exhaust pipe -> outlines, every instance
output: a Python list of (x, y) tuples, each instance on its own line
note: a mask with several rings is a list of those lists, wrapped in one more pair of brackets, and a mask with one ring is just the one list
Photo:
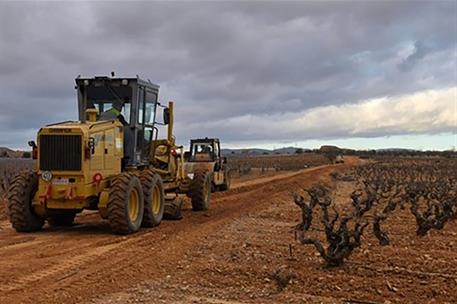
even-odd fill
[(172, 142), (173, 140), (173, 134), (174, 116), (174, 112), (173, 107), (174, 109), (174, 103), (173, 101), (169, 101), (168, 105), (169, 113), (168, 132), (168, 136), (167, 138), (169, 142)]

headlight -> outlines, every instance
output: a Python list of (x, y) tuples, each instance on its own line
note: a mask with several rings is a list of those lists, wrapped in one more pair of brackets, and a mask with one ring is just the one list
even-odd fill
[(50, 182), (52, 178), (52, 173), (49, 171), (46, 171), (42, 172), (42, 179), (47, 182)]

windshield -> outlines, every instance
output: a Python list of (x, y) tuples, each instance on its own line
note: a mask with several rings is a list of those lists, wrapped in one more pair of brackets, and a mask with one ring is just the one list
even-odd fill
[(191, 152), (191, 159), (195, 161), (213, 161), (214, 157), (214, 152), (211, 143), (204, 143), (206, 142), (198, 143), (193, 143), (193, 144)]
[(120, 111), (126, 122), (130, 124), (130, 117), (132, 94), (132, 88), (127, 85), (120, 85), (113, 83), (93, 83), (86, 87), (87, 108), (91, 108), (95, 107), (99, 112), (99, 114), (109, 110), (113, 107), (113, 103), (121, 101), (123, 104), (121, 111)]
[(96, 83), (90, 85), (86, 87), (86, 96), (88, 101), (102, 102), (118, 100), (132, 99), (132, 88), (127, 85), (116, 85), (108, 83)]
[[(110, 102), (100, 102), (96, 103), (93, 103), (94, 107), (98, 110), (99, 115), (104, 112), (110, 110), (112, 107), (112, 103)], [(124, 103), (124, 105), (120, 111), (125, 120), (129, 125), (130, 121), (131, 102), (130, 104), (130, 102), (128, 103)]]

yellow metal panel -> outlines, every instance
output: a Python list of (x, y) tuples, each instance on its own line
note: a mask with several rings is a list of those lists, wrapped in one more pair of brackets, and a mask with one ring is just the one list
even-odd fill
[[(121, 160), (123, 156), (123, 135), (122, 131), (123, 125), (119, 122), (88, 122), (84, 123), (76, 122), (71, 122), (56, 126), (52, 126), (41, 129), (38, 135), (42, 134), (46, 134), (73, 135), (78, 134), (82, 135), (82, 167), (81, 171), (73, 172), (52, 170), (53, 179), (49, 182), (45, 182), (41, 177), (41, 172), (38, 170), (39, 182), (38, 190), (34, 198), (32, 203), (37, 210), (52, 209), (81, 209), (88, 206), (87, 198), (97, 196), (103, 192), (106, 199), (105, 189), (109, 186), (111, 179), (121, 173)], [(90, 155), (90, 158), (86, 159), (85, 151), (89, 144), (91, 136), (95, 140), (94, 153)], [(94, 182), (94, 176), (99, 173), (103, 178), (100, 182)], [(38, 136), (38, 146), (40, 144)]]
[(99, 207), (106, 207), (108, 203), (109, 195), (109, 191), (110, 190), (106, 189), (100, 193), (99, 203)]
[(104, 169), (107, 170), (111, 170), (116, 169), (116, 162), (117, 158), (115, 154), (115, 144), (114, 129), (109, 129), (111, 130), (106, 130), (104, 136)]
[(94, 138), (94, 145), (95, 143), (93, 154), (91, 154), (90, 161), (89, 160), (90, 166), (90, 170), (103, 170), (104, 168), (104, 133), (105, 132), (101, 131), (99, 132), (95, 132), (91, 134), (91, 137)]
[(123, 157), (124, 151), (123, 136), (123, 132), (122, 127), (118, 127), (114, 129), (115, 133), (114, 136), (115, 136), (115, 140), (116, 156), (121, 159)]
[(224, 181), (224, 173), (222, 172), (214, 172), (214, 183), (217, 185), (219, 185), (223, 183)]

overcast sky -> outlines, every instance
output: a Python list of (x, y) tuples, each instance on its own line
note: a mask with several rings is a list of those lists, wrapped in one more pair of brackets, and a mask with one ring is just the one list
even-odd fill
[(447, 149), (457, 146), (457, 1), (378, 1), (212, 2), (6, 2), (0, 1), (0, 146), (23, 147), (28, 140), (34, 138), (37, 129), (44, 124), (76, 118), (76, 98), (73, 79), (80, 74), (84, 76), (107, 75), (114, 70), (118, 76), (140, 76), (161, 85), (160, 98), (163, 102), (172, 99), (176, 102), (176, 135), (179, 142), (186, 143), (190, 137), (213, 136), (220, 137), (227, 147), (274, 147), (297, 144), (306, 147), (329, 143), (337, 143), (358, 148), (373, 148), (391, 146), (427, 149)]

